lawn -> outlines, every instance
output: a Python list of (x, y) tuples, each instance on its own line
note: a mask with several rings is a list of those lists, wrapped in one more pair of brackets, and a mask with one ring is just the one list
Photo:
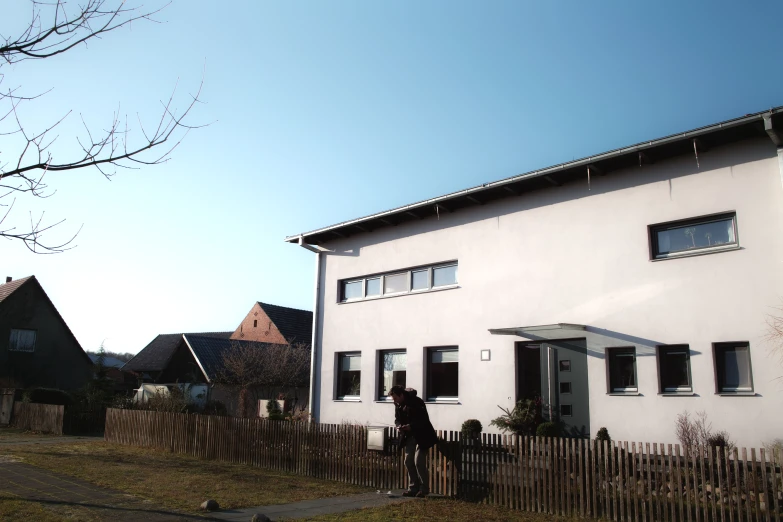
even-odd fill
[(222, 508), (227, 509), (293, 502), (305, 500), (366, 492), (368, 488), (259, 469), (243, 465), (215, 462), (148, 449), (142, 449), (110, 444), (98, 440), (85, 443), (19, 446), (0, 448), (0, 461), (9, 458), (82, 479), (94, 484), (125, 492), (154, 502), (166, 508), (195, 513), (203, 501), (209, 498), (217, 500)]
[(559, 520), (571, 520), (550, 515), (509, 510), (505, 508), (471, 503), (438, 497), (421, 500), (417, 500), (395, 504), (379, 508), (366, 509), (340, 514), (321, 516), (313, 518), (302, 519), (302, 522), (392, 522), (403, 521), (454, 522), (553, 522)]

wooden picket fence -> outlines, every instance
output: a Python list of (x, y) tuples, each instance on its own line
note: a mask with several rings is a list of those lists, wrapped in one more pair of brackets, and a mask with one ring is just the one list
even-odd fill
[(50, 433), (62, 436), (63, 430), (64, 406), (60, 405), (39, 404), (35, 403), (27, 403), (18, 401), (14, 403), (13, 414), (11, 418), (11, 424), (15, 427), (27, 430)]
[[(439, 445), (429, 451), (430, 492), (532, 512), (637, 522), (780, 522), (783, 505), (782, 454), (767, 454), (763, 449), (683, 448), (679, 445), (615, 442), (484, 434), (479, 439), (463, 440), (458, 432), (438, 431)], [(386, 491), (407, 486), (403, 457), (395, 446), (393, 429), (385, 428), (389, 443), (385, 451), (367, 450), (367, 427), (354, 425), (312, 424), (281, 421), (110, 409), (107, 413), (105, 439), (109, 442), (162, 449), (167, 451), (368, 486)]]

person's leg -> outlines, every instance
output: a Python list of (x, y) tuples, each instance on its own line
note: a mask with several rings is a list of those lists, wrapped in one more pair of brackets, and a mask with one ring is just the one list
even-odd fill
[(405, 465), (408, 472), (409, 482), (408, 491), (410, 492), (417, 493), (420, 489), (421, 484), (417, 470), (416, 461), (416, 451), (417, 445), (415, 439), (412, 435), (409, 435), (406, 440), (405, 453)]
[(415, 465), (420, 485), (419, 492), (426, 496), (429, 492), (429, 478), (426, 459), (427, 450), (420, 449), (417, 444), (415, 455)]

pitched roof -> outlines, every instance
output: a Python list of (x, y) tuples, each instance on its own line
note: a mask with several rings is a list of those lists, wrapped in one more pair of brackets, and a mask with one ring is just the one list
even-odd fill
[(775, 107), (770, 110), (748, 115), (677, 134), (633, 145), (518, 175), (385, 211), (310, 231), (286, 237), (285, 242), (293, 243), (317, 244), (357, 234), (370, 233), (374, 230), (437, 216), (444, 212), (453, 212), (503, 198), (517, 196), (523, 193), (565, 184), (577, 180), (586, 181), (589, 169), (598, 174), (634, 167), (684, 154), (693, 154), (695, 146), (701, 151), (754, 137), (768, 136), (777, 147), (783, 147), (783, 107)]
[(278, 329), (285, 339), (291, 343), (311, 343), (313, 314), (311, 311), (302, 310), (259, 302), (259, 305)]
[(247, 345), (256, 347), (262, 349), (270, 344), (222, 338), (213, 338), (190, 334), (184, 334), (183, 337), (190, 348), (206, 377), (211, 383), (223, 368), (223, 355), (234, 346), (239, 345)]
[[(112, 357), (104, 356), (103, 365), (108, 368), (122, 368), (125, 362), (119, 359)], [(91, 353), (87, 354), (93, 363), (93, 364), (97, 364), (100, 355)]]
[(35, 276), (30, 276), (23, 278), (19, 279), (0, 285), (0, 303), (6, 298), (10, 296), (13, 292), (21, 286), (27, 281), (31, 279), (35, 279)]
[(166, 368), (169, 361), (175, 352), (183, 335), (194, 335), (212, 338), (219, 338), (228, 339), (233, 332), (204, 332), (206, 333), (182, 334), (184, 333), (166, 334), (160, 334), (154, 338), (151, 342), (122, 367), (122, 370), (126, 370), (138, 372), (161, 371)]

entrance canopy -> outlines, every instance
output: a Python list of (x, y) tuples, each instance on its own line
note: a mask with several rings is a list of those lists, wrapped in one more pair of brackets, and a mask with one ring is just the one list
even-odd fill
[(558, 339), (577, 336), (583, 336), (586, 329), (585, 325), (565, 323), (557, 323), (548, 325), (528, 326), (493, 329), (488, 330), (493, 335), (512, 335), (522, 337), (529, 339)]

